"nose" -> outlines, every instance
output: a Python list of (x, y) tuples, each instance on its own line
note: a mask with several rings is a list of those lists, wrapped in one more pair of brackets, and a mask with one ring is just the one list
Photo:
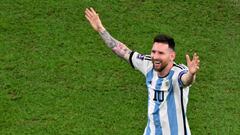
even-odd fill
[(157, 60), (155, 59), (160, 59), (160, 55), (159, 55), (155, 53), (151, 55), (152, 59)]

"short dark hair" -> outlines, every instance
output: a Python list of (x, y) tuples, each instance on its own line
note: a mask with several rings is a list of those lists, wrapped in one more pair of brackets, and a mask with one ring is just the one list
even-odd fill
[(170, 49), (175, 50), (175, 43), (173, 38), (167, 35), (163, 34), (158, 34), (154, 39), (154, 44), (155, 42), (160, 43), (164, 43), (168, 44), (169, 48), (172, 48)]

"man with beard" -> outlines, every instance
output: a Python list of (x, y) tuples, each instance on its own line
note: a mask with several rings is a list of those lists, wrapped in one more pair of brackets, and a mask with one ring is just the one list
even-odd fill
[(108, 47), (112, 49), (114, 53), (121, 57), (130, 63), (132, 67), (138, 70), (143, 73), (146, 78), (146, 82), (148, 93), (148, 122), (143, 135), (181, 135), (189, 135), (191, 134), (189, 126), (186, 115), (187, 104), (188, 102), (189, 87), (193, 82), (195, 80), (196, 74), (199, 69), (200, 60), (198, 55), (195, 52), (191, 61), (189, 55), (186, 55), (187, 66), (183, 65), (184, 64), (177, 65), (174, 61), (176, 55), (175, 50), (175, 44), (174, 39), (166, 35), (161, 34), (157, 35), (154, 39), (153, 44), (151, 51), (151, 55), (143, 55), (137, 52), (132, 51), (125, 45), (111, 36), (105, 28), (104, 28), (98, 15), (93, 8), (87, 8), (85, 11), (85, 16), (90, 23), (94, 30), (98, 32)]

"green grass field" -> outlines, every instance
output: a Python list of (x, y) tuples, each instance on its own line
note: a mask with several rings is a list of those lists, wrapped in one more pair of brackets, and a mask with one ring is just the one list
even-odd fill
[(185, 53), (192, 53), (196, 51), (200, 56), (201, 62), (201, 68), (195, 84), (191, 88), (188, 109), (188, 118), (193, 135), (240, 135), (240, 100), (239, 96), (240, 90), (240, 55), (240, 0), (134, 0), (4, 0), (0, 0), (0, 135), (23, 135), (27, 134), (40, 135), (142, 135), (147, 121), (147, 95), (144, 78), (140, 72), (133, 70), (128, 64), (117, 57), (106, 47), (97, 33), (93, 31), (84, 16), (84, 10), (88, 7), (94, 7), (99, 13), (104, 25), (115, 38), (127, 44), (129, 48), (146, 54), (150, 52), (153, 37), (158, 33), (167, 33), (176, 39), (177, 63), (185, 63)]

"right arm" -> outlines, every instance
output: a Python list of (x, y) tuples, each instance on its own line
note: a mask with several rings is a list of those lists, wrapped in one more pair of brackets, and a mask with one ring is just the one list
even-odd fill
[(111, 36), (108, 32), (104, 27), (102, 24), (100, 19), (98, 15), (93, 8), (88, 9), (87, 7), (85, 11), (85, 16), (95, 31), (97, 31), (100, 35), (108, 47), (112, 49), (112, 51), (120, 57), (128, 61), (129, 61), (129, 58), (132, 51), (125, 45)]
[(189, 56), (190, 55), (186, 55), (186, 59), (188, 67), (188, 72), (182, 76), (181, 81), (183, 82), (184, 86), (188, 86), (192, 84), (195, 80), (197, 71), (199, 70), (200, 62), (199, 55), (198, 57), (197, 53), (194, 53), (192, 61)]

